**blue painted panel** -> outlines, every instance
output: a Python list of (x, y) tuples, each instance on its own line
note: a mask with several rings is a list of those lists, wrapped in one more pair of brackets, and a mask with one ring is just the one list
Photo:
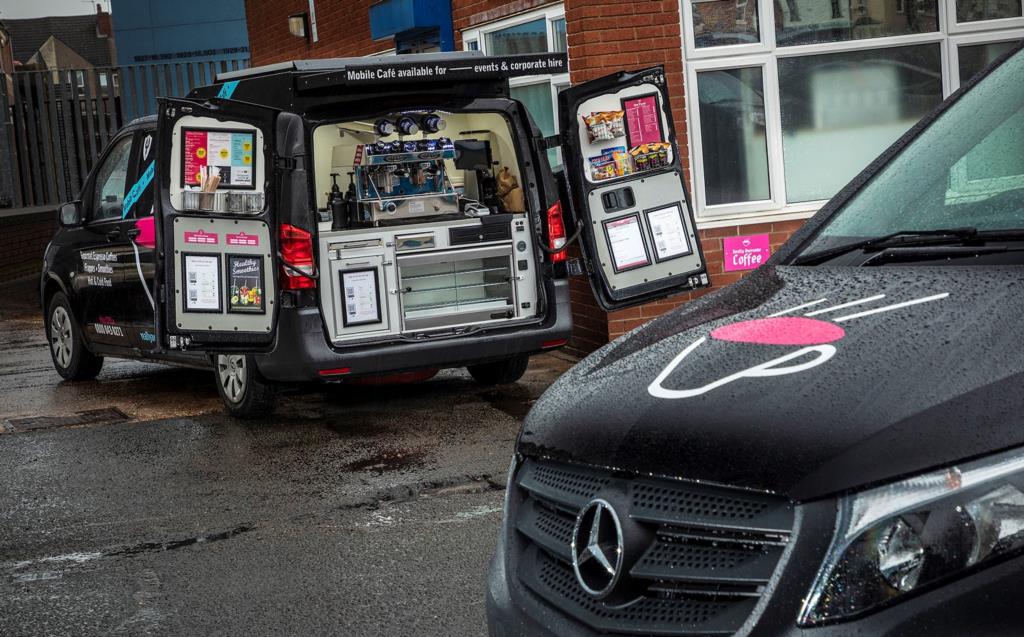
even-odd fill
[(454, 43), (450, 0), (383, 0), (369, 8), (371, 32), (371, 37), (376, 40), (392, 37), (406, 31), (429, 28), (439, 28), (442, 51), (451, 51)]
[(244, 0), (221, 0), (212, 3), (206, 0), (111, 0), (119, 64), (131, 64), (161, 62), (170, 63), (187, 61), (247, 58), (247, 53), (232, 50), (248, 48)]
[(397, 33), (416, 27), (415, 0), (384, 0), (371, 6), (369, 10), (371, 33), (371, 37), (376, 40), (394, 36)]

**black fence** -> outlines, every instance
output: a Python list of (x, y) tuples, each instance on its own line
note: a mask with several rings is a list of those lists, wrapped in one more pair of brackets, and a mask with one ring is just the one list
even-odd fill
[(133, 65), (107, 68), (69, 69), (19, 72), (0, 82), (0, 107), (4, 116), (3, 126), (0, 130), (0, 207), (24, 207), (52, 205), (75, 198), (93, 165), (111, 137), (126, 123), (135, 118), (155, 113), (157, 97), (186, 95), (194, 87), (214, 83), (218, 73), (245, 68), (248, 60)]

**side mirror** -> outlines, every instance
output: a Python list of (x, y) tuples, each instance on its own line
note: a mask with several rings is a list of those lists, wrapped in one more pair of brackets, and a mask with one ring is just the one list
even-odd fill
[(81, 201), (73, 201), (62, 205), (59, 210), (59, 225), (67, 227), (72, 227), (81, 225), (82, 221), (81, 214)]

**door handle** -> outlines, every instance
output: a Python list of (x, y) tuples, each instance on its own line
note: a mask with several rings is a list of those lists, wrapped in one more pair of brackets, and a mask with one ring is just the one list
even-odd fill
[(111, 230), (106, 233), (106, 239), (110, 242), (117, 241), (121, 236), (121, 232), (120, 228)]

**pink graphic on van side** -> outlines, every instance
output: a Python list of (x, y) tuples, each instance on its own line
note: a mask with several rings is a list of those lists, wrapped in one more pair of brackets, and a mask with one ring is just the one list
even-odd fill
[(845, 336), (845, 330), (836, 324), (811, 318), (799, 317), (776, 317), (750, 320), (717, 328), (709, 334), (714, 340), (770, 345), (786, 345), (801, 346), (825, 344), (840, 340)]

